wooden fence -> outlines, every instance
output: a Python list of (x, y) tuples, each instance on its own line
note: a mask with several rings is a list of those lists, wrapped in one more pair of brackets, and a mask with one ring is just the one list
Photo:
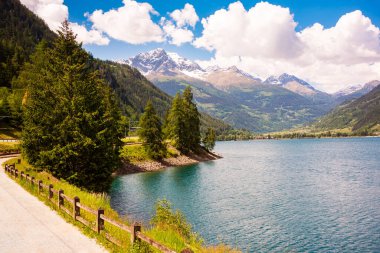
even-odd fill
[[(37, 187), (38, 191), (38, 194), (43, 195), (48, 198), (51, 202), (57, 206), (58, 210), (62, 210), (65, 212), (75, 220), (80, 222), (97, 233), (103, 236), (109, 241), (121, 247), (122, 247), (122, 242), (112, 236), (104, 231), (104, 226), (105, 222), (117, 227), (124, 231), (128, 232), (131, 236), (131, 243), (133, 244), (139, 241), (143, 241), (165, 253), (177, 253), (170, 249), (141, 232), (141, 224), (135, 223), (131, 226), (119, 222), (107, 217), (105, 214), (103, 209), (93, 209), (81, 203), (79, 197), (72, 198), (64, 194), (64, 190), (56, 190), (52, 184), (46, 185), (41, 180), (37, 180), (33, 177), (17, 170), (15, 164), (10, 165), (5, 165), (5, 172), (6, 172), (16, 179), (26, 180), (33, 187)], [(96, 223), (94, 227), (91, 222), (85, 219), (81, 216), (82, 210), (95, 216)], [(66, 201), (70, 202), (73, 206), (72, 210), (67, 209), (64, 205), (65, 200)], [(189, 249), (185, 249), (180, 252), (193, 252)], [(18, 161), (20, 164), (20, 159)]]

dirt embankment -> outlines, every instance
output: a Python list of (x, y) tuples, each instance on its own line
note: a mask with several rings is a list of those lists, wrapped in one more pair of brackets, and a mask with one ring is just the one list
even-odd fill
[(133, 174), (131, 173), (147, 172), (158, 171), (164, 169), (168, 167), (177, 166), (181, 166), (193, 164), (200, 162), (215, 160), (222, 158), (222, 157), (214, 153), (204, 151), (199, 154), (180, 155), (176, 157), (166, 158), (159, 161), (155, 161), (151, 160), (147, 161), (131, 163), (127, 161), (123, 161), (123, 166), (116, 173), (116, 175)]

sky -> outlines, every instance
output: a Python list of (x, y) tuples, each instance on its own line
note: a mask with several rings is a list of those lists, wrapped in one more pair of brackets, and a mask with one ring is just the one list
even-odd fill
[(140, 53), (160, 47), (197, 62), (204, 67), (215, 65), (226, 67), (233, 65), (253, 75), (264, 79), (270, 76), (285, 73), (293, 74), (307, 81), (319, 89), (331, 93), (352, 85), (362, 84), (372, 80), (380, 80), (380, 0), (282, 0), (260, 1), (197, 0), (193, 1), (179, 0), (166, 1), (140, 0), (21, 0), (22, 3), (44, 20), (52, 30), (56, 30), (64, 19), (68, 19), (74, 32), (78, 34), (77, 39), (90, 52), (97, 58), (113, 60), (126, 59)]

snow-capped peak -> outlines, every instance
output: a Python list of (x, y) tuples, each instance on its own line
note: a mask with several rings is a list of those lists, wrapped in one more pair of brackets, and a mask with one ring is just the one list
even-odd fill
[(138, 54), (134, 57), (129, 58), (128, 60), (118, 61), (118, 62), (127, 64), (134, 67), (138, 69), (145, 75), (147, 75), (151, 73), (158, 72), (166, 74), (181, 73), (191, 77), (197, 78), (202, 80), (206, 80), (209, 75), (213, 73), (219, 72), (234, 73), (234, 75), (238, 75), (243, 76), (250, 79), (257, 80), (261, 80), (258, 78), (256, 78), (249, 74), (239, 69), (235, 66), (231, 66), (226, 68), (222, 68), (218, 66), (214, 66), (203, 69), (200, 65), (193, 61), (183, 57), (178, 54), (174, 52), (166, 52), (163, 48), (159, 48), (143, 53)]
[(290, 75), (286, 73), (284, 73), (279, 76), (271, 76), (266, 79), (264, 83), (269, 84), (281, 86), (283, 86), (290, 82), (294, 81), (310, 89), (315, 90), (315, 88), (305, 81), (293, 75)]

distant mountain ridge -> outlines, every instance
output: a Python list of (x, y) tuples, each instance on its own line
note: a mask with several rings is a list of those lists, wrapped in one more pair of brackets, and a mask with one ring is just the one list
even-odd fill
[(159, 88), (171, 95), (182, 90), (188, 85), (192, 86), (195, 99), (200, 109), (238, 128), (243, 128), (259, 132), (280, 130), (302, 124), (322, 115), (330, 110), (333, 106), (330, 96), (313, 88), (310, 84), (292, 75), (284, 74), (277, 78), (277, 83), (271, 83), (270, 80), (264, 81), (257, 77), (241, 70), (234, 66), (224, 68), (217, 66), (212, 66), (204, 69), (197, 63), (182, 57), (175, 53), (169, 53), (162, 49), (157, 49), (139, 54), (127, 60), (121, 61), (139, 70)]
[(162, 90), (172, 95), (190, 85), (194, 91), (194, 97), (200, 109), (238, 128), (244, 128), (259, 132), (277, 131), (305, 124), (325, 114), (340, 103), (346, 101), (351, 97), (356, 98), (359, 94), (366, 94), (369, 90), (362, 87), (358, 90), (347, 91), (339, 94), (329, 94), (318, 90), (307, 82), (293, 75), (285, 73), (279, 76), (271, 76), (264, 80), (243, 71), (234, 66), (224, 68), (217, 66), (203, 68), (197, 63), (174, 53), (166, 52), (162, 47), (148, 52), (141, 53), (127, 60), (120, 61), (138, 69), (151, 81)]
[(329, 130), (338, 129), (350, 128), (351, 131), (356, 132), (361, 132), (376, 131), (380, 134), (380, 85), (375, 84), (378, 82), (371, 82), (366, 88), (370, 87), (373, 85), (377, 86), (370, 91), (370, 92), (350, 102), (341, 105), (336, 108), (328, 114), (318, 119), (313, 125), (317, 129)]

